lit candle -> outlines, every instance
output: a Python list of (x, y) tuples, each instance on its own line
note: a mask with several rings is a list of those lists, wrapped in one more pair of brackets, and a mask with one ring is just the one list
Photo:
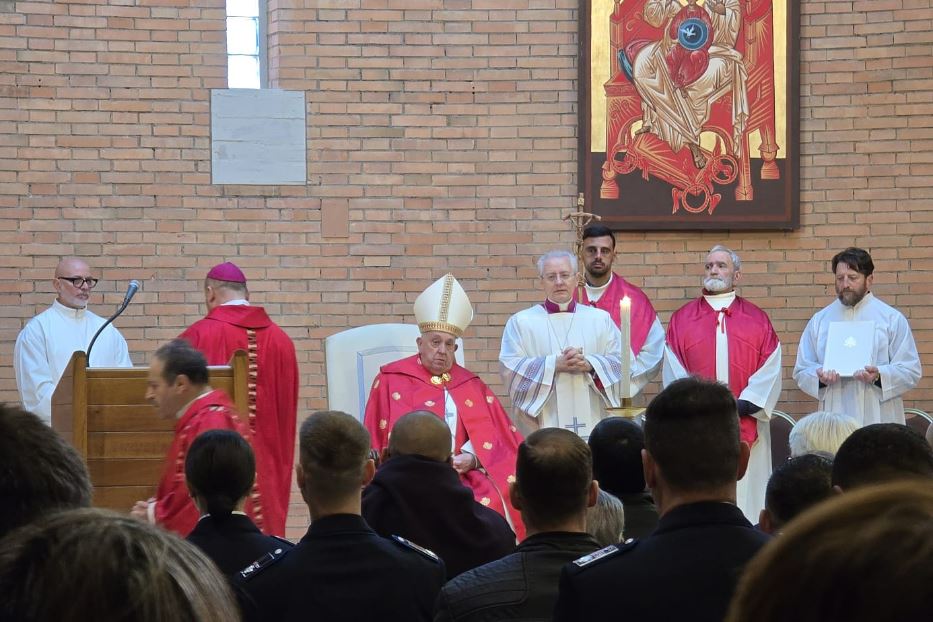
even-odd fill
[(631, 331), (631, 301), (629, 297), (625, 296), (620, 301), (621, 356), (622, 376), (622, 383), (621, 390), (623, 399), (631, 397)]

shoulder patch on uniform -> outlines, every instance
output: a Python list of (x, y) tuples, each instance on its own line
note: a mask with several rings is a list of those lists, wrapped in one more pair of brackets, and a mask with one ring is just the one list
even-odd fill
[(579, 558), (571, 562), (576, 566), (582, 568), (602, 560), (612, 557), (618, 553), (630, 549), (634, 544), (634, 540), (630, 540), (623, 544), (611, 545)]
[(239, 576), (244, 580), (248, 581), (254, 578), (282, 559), (293, 546), (282, 546), (267, 553), (239, 572)]
[(407, 539), (397, 535), (391, 535), (390, 539), (400, 545), (415, 551), (427, 558), (435, 562), (440, 562), (438, 555), (432, 551), (416, 544)]

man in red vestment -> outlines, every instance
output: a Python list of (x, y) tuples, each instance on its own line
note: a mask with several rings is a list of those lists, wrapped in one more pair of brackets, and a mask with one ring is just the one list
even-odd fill
[(581, 303), (607, 311), (617, 326), (620, 326), (620, 302), (625, 296), (630, 299), (631, 337), (631, 348), (633, 356), (631, 395), (621, 397), (632, 397), (640, 392), (657, 374), (660, 369), (664, 351), (664, 332), (656, 312), (646, 294), (639, 288), (612, 271), (616, 248), (615, 236), (611, 229), (602, 225), (589, 225), (583, 231), (583, 255), (586, 283), (581, 292)]
[[(185, 480), (184, 467), (188, 449), (198, 435), (212, 429), (224, 429), (236, 431), (249, 441), (249, 432), (237, 416), (234, 405), (223, 391), (210, 389), (207, 364), (202, 354), (184, 341), (177, 339), (157, 349), (150, 365), (146, 397), (156, 408), (159, 416), (176, 419), (174, 437), (166, 458), (166, 463), (154, 497), (146, 501), (138, 501), (130, 513), (137, 517), (187, 537), (198, 522), (200, 515), (189, 494)], [(263, 529), (261, 486), (255, 486), (247, 502), (246, 511), (259, 527)]]
[(245, 275), (236, 265), (229, 262), (214, 267), (208, 272), (204, 288), (208, 315), (196, 322), (180, 335), (206, 356), (209, 365), (227, 365), (235, 350), (246, 350), (249, 358), (249, 424), (260, 474), (267, 479), (261, 484), (264, 492), (264, 518), (268, 534), (284, 535), (291, 489), (297, 417), (298, 383), (298, 368), (294, 345), (288, 335), (271, 320), (263, 308), (250, 305)]
[(727, 248), (717, 245), (707, 254), (703, 295), (675, 311), (669, 323), (663, 377), (664, 386), (675, 380), (690, 375), (717, 380), (727, 385), (738, 402), (741, 439), (752, 447), (747, 473), (738, 484), (738, 504), (747, 517), (756, 518), (764, 506), (765, 489), (771, 470), (769, 419), (781, 392), (781, 345), (767, 314), (757, 306), (735, 294), (734, 284), (741, 278), (741, 264), (737, 254)]
[(453, 276), (449, 274), (434, 283), (417, 298), (414, 311), (422, 335), (417, 340), (418, 354), (383, 366), (373, 383), (363, 420), (371, 435), (373, 448), (380, 452), (386, 448), (393, 425), (402, 416), (417, 410), (430, 411), (446, 422), (452, 432), (453, 465), (466, 485), (472, 488), (477, 501), (500, 512), (510, 523), (519, 539), (525, 536), (519, 513), (511, 507), (508, 497), (508, 484), (514, 480), (517, 450), (522, 438), (492, 391), (474, 374), (455, 363), (456, 341), (472, 320), (473, 311), (466, 293)]

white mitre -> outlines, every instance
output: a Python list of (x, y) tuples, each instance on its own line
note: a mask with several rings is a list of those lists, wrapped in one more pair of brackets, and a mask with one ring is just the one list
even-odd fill
[(414, 314), (421, 334), (431, 331), (445, 332), (460, 338), (473, 319), (473, 310), (466, 292), (455, 278), (449, 273), (437, 280), (419, 295), (414, 304)]

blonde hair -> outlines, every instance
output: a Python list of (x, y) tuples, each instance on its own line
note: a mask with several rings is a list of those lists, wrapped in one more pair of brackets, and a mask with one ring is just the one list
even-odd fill
[(857, 422), (851, 417), (837, 413), (825, 411), (817, 411), (800, 419), (791, 430), (788, 441), (790, 446), (791, 458), (814, 452), (825, 452), (835, 455), (842, 443), (859, 427)]

